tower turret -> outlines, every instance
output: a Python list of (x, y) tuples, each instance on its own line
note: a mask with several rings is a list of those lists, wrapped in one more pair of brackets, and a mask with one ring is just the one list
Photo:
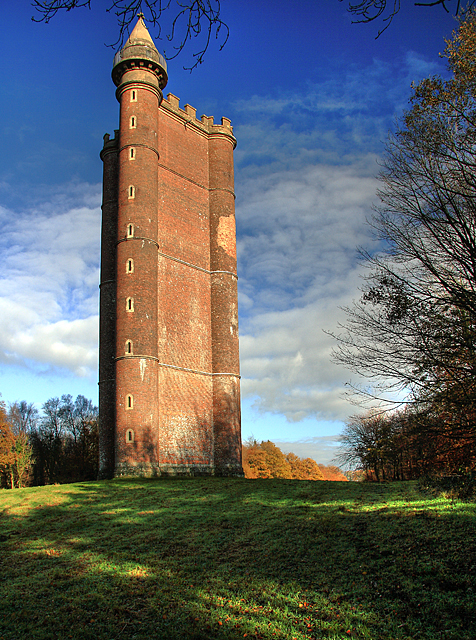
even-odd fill
[(158, 474), (158, 444), (157, 303), (157, 227), (158, 187), (157, 170), (159, 153), (158, 148), (158, 112), (167, 78), (165, 59), (158, 53), (140, 15), (136, 25), (124, 47), (115, 57), (112, 76), (117, 88), (116, 95), (120, 105), (120, 132), (118, 146), (118, 205), (116, 251), (117, 282), (116, 287), (116, 448), (115, 474), (128, 474), (133, 466), (135, 473)]
[[(123, 48), (115, 55), (114, 60), (112, 74), (112, 78), (117, 88), (124, 83), (122, 79), (125, 73), (129, 71), (146, 70), (150, 73), (156, 76), (159, 89), (161, 90), (165, 88), (168, 79), (166, 62), (163, 56), (158, 52), (152, 39), (144, 23), (142, 14), (139, 14), (137, 23), (126, 43)], [(142, 76), (145, 82), (151, 81), (151, 77)], [(152, 86), (155, 86), (156, 82), (151, 82)], [(132, 79), (128, 77), (128, 82)]]

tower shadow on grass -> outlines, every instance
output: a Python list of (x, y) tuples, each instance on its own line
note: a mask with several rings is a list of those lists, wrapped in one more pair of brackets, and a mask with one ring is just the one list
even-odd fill
[(378, 486), (342, 483), (204, 478), (166, 478), (121, 480), (1, 492), (0, 500), (3, 504), (1, 574), (0, 636), (5, 640), (24, 638), (92, 638), (103, 640), (115, 638), (164, 639), (312, 638), (433, 639), (438, 637), (468, 639), (475, 637), (476, 505), (456, 505), (425, 498), (409, 483)]

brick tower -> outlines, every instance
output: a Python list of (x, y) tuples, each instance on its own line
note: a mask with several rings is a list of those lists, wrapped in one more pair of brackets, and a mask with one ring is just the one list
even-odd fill
[(99, 399), (100, 413), (100, 478), (124, 475), (199, 474), (242, 475), (235, 221), (234, 214), (233, 148), (237, 145), (228, 118), (215, 125), (212, 117), (196, 118), (196, 110), (188, 104), (181, 110), (178, 98), (170, 94), (165, 101), (162, 92), (167, 82), (166, 66), (140, 17), (123, 49), (115, 56), (112, 74), (120, 107), (120, 125), (112, 140), (106, 133), (101, 156), (104, 164), (101, 253)]

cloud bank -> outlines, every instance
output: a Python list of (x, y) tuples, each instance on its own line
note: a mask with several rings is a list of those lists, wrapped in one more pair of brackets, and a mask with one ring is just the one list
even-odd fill
[(0, 277), (0, 296), (2, 308), (0, 319), (0, 362), (30, 368), (34, 371), (65, 369), (79, 376), (97, 376), (98, 324), (98, 309), (100, 198), (99, 186), (84, 185), (71, 185), (63, 193), (57, 192), (50, 202), (17, 212), (0, 207), (0, 221), (3, 231), (0, 237), (0, 248), (3, 258), (3, 268)]
[(261, 412), (281, 414), (294, 423), (311, 417), (326, 421), (345, 421), (356, 409), (343, 396), (350, 373), (332, 362), (332, 352), (335, 342), (325, 331), (333, 332), (346, 318), (341, 309), (358, 297), (363, 269), (358, 260), (358, 246), (371, 251), (374, 245), (366, 220), (376, 200), (378, 164), (389, 129), (408, 104), (411, 82), (437, 71), (437, 66), (410, 52), (397, 68), (376, 60), (368, 67), (349, 66), (342, 72), (330, 74), (319, 83), (309, 83), (302, 92), (272, 96), (254, 96), (237, 104), (234, 120), (242, 123), (237, 127), (237, 209), (242, 385), (243, 397), (254, 399), (254, 408)]

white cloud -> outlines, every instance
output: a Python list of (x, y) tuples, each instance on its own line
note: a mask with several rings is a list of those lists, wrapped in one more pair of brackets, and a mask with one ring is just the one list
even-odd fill
[(395, 120), (408, 105), (412, 83), (439, 70), (439, 64), (429, 63), (416, 54), (409, 53), (394, 66), (375, 60), (367, 68), (350, 64), (345, 70), (330, 69), (326, 80), (308, 84), (305, 91), (273, 96), (253, 96), (236, 104), (237, 139), (237, 212), (242, 388), (244, 398), (253, 399), (257, 411), (281, 414), (294, 423), (313, 417), (319, 420), (343, 421), (357, 409), (344, 398), (345, 384), (351, 376), (349, 372), (333, 363), (331, 356), (335, 342), (325, 331), (338, 332), (338, 324), (345, 321), (344, 307), (359, 296), (362, 268), (359, 264), (357, 246), (372, 250), (371, 232), (366, 222), (376, 201), (378, 158), (384, 151), (384, 141)]
[(3, 231), (0, 237), (3, 267), (0, 276), (0, 302), (2, 309), (0, 320), (0, 361), (41, 370), (60, 368), (70, 370), (79, 376), (96, 375), (97, 367), (99, 253), (100, 215), (100, 195), (99, 186), (83, 185), (70, 185), (70, 190), (54, 194), (51, 201), (27, 210), (16, 213), (0, 207), (0, 221)]
[[(367, 67), (349, 66), (344, 70), (330, 69), (326, 79), (287, 94), (256, 96), (236, 103), (231, 110), (239, 144), (235, 153), (238, 239), (242, 384), (244, 398), (255, 398), (258, 411), (284, 415), (293, 423), (311, 417), (326, 420), (343, 420), (355, 410), (341, 396), (349, 373), (331, 362), (332, 340), (323, 330), (334, 330), (345, 315), (339, 308), (358, 296), (359, 274), (356, 246), (369, 246), (369, 231), (364, 222), (375, 200), (377, 159), (391, 123), (407, 104), (411, 82), (437, 71), (437, 66), (410, 52), (399, 70), (377, 60)], [(100, 196), (99, 185), (71, 184), (50, 194), (41, 205), (32, 205), (17, 213), (0, 208), (2, 267), (0, 275), (0, 361), (43, 370), (68, 370), (79, 376), (96, 376), (97, 364)]]
[(339, 436), (325, 436), (321, 437), (316, 437), (294, 441), (282, 441), (276, 440), (275, 444), (286, 454), (292, 452), (301, 458), (305, 458), (309, 457), (324, 465), (335, 464), (334, 460), (339, 450)]
[(260, 175), (284, 169), (295, 169), (318, 163), (338, 165), (356, 161), (369, 153), (380, 154), (388, 132), (396, 120), (408, 106), (412, 83), (443, 70), (441, 62), (430, 62), (414, 52), (407, 52), (403, 59), (399, 58), (391, 65), (375, 58), (368, 67), (350, 63), (343, 68), (341, 59), (321, 72), (319, 82), (308, 82), (304, 88), (286, 93), (278, 92), (274, 95), (256, 95), (233, 103), (231, 110), (238, 142), (234, 158), (243, 176)]
[(371, 244), (369, 229), (364, 222), (375, 199), (377, 183), (375, 177), (375, 156), (369, 155), (350, 165), (338, 166), (322, 165), (310, 166), (300, 171), (285, 171), (246, 180), (242, 186), (246, 194), (237, 208), (239, 271), (239, 286), (246, 303), (241, 312), (240, 346), (243, 396), (257, 398), (254, 403), (256, 409), (285, 415), (289, 421), (294, 422), (313, 416), (320, 420), (344, 420), (356, 410), (343, 397), (345, 383), (350, 377), (349, 372), (330, 361), (335, 341), (323, 331), (335, 331), (339, 322), (345, 321), (345, 315), (339, 307), (347, 305), (358, 295), (361, 267), (357, 259), (357, 246)]

